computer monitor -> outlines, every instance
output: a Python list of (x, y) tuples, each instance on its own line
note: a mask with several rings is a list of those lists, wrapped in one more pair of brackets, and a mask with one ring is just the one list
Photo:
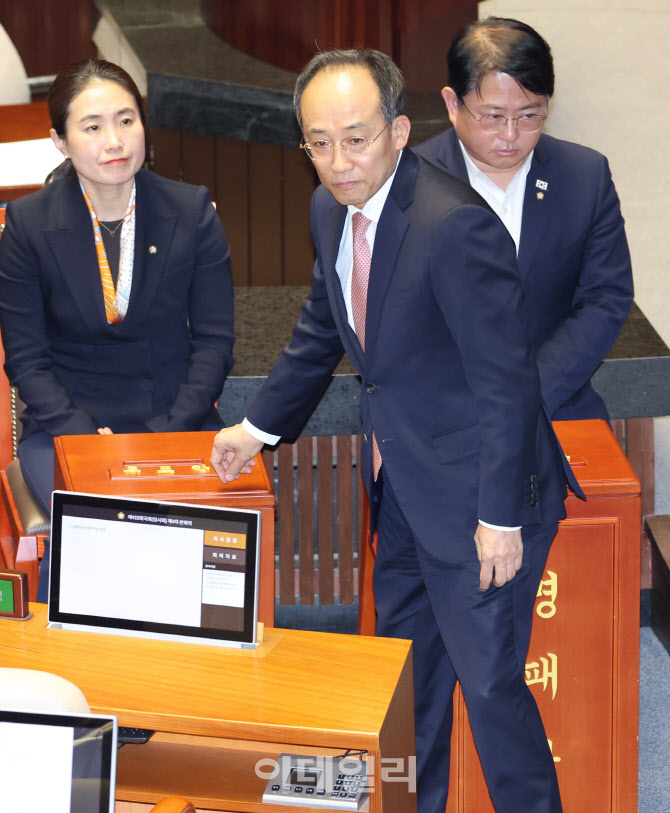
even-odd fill
[(260, 511), (56, 491), (52, 501), (51, 554), (48, 611), (49, 626), (232, 646), (255, 646), (257, 637), (260, 529)]
[(8, 813), (114, 813), (117, 740), (117, 721), (115, 717), (100, 715), (62, 714), (0, 709), (0, 810)]

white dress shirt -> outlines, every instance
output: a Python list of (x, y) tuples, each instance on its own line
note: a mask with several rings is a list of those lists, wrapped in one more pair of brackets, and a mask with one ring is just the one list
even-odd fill
[(464, 148), (463, 143), (458, 141), (463, 155), (470, 185), (483, 197), (502, 221), (515, 242), (518, 256), (521, 230), (526, 181), (533, 155), (532, 151), (526, 158), (523, 164), (505, 190), (501, 189), (495, 182), (477, 167)]

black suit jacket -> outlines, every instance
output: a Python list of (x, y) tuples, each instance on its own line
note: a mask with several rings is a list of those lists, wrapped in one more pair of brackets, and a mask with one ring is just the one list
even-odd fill
[(312, 200), (311, 225), (317, 253), (310, 294), (292, 338), (247, 414), (252, 424), (271, 433), (290, 436), (298, 434), (345, 349), (362, 378), (363, 472), (369, 489), (372, 481), (371, 442), (373, 428), (379, 442), (385, 470), (406, 518), (418, 540), (432, 554), (444, 560), (462, 561), (474, 555), (473, 536), (479, 519), (504, 526), (525, 526), (526, 536), (564, 516), (565, 478), (560, 449), (541, 407), (536, 363), (528, 344), (520, 308), (521, 293), (513, 242), (499, 219), (470, 187), (438, 170), (405, 149), (377, 227), (368, 290), (365, 355), (348, 323), (341, 284), (335, 268), (346, 212), (322, 186)]
[[(589, 148), (542, 135), (535, 149), (526, 182), (518, 260), (524, 294), (529, 337), (537, 356), (542, 394), (552, 420), (609, 418), (604, 402), (591, 386), (590, 379), (613, 345), (628, 315), (633, 297), (633, 284), (631, 262), (619, 202), (606, 158)], [(455, 131), (451, 129), (415, 147), (417, 153), (435, 165), (467, 183), (467, 170)]]
[(233, 291), (227, 240), (205, 188), (173, 182), (142, 169), (136, 176), (136, 229), (133, 280), (127, 316), (116, 325), (107, 324), (91, 219), (76, 176), (61, 178), (37, 193), (8, 204), (7, 223), (0, 245), (0, 322), (6, 358), (5, 371), (27, 406), (22, 416), (25, 438), (41, 430), (51, 435), (96, 433), (98, 427), (108, 426), (115, 432), (178, 431), (196, 430), (216, 416), (213, 405), (233, 364)]

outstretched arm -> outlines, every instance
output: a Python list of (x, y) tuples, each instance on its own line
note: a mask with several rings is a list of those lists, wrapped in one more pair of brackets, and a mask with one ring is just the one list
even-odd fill
[(240, 423), (236, 425), (222, 430), (215, 436), (211, 457), (211, 463), (222, 482), (226, 483), (238, 478), (241, 473), (250, 473), (255, 463), (253, 459), (263, 447), (263, 442), (253, 437)]

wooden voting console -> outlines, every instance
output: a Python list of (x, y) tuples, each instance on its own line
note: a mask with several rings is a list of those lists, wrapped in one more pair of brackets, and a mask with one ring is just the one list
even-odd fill
[(274, 625), (274, 492), (262, 457), (258, 454), (253, 472), (225, 485), (219, 479), (209, 462), (215, 432), (201, 432), (94, 435), (69, 435), (55, 438), (55, 489), (190, 503), (226, 506), (261, 510), (261, 546), (259, 620), (269, 627)]
[[(586, 503), (570, 494), (566, 502), (567, 518), (560, 523), (538, 592), (525, 678), (537, 701), (554, 756), (565, 813), (637, 813), (637, 793), (640, 565), (640, 485), (605, 421), (599, 421), (555, 422), (554, 427), (576, 476), (587, 497)], [(450, 791), (447, 813), (494, 813), (472, 737), (462, 694), (458, 686), (455, 694)], [(361, 629), (370, 632), (374, 615), (370, 576), (371, 550), (363, 550), (369, 561), (364, 564)]]
[(270, 765), (282, 752), (338, 756), (347, 749), (366, 750), (373, 778), (369, 801), (369, 813), (416, 813), (416, 795), (412, 792), (414, 727), (413, 723), (411, 645), (408, 641), (304, 631), (266, 630), (265, 641), (253, 651), (46, 628), (46, 606), (32, 603), (33, 618), (27, 621), (0, 620), (0, 663), (7, 667), (36, 669), (54, 673), (74, 682), (83, 692), (94, 712), (116, 714), (121, 725), (155, 729), (156, 733), (145, 745), (126, 745), (118, 751), (117, 790), (117, 811), (142, 811), (166, 795), (185, 796), (201, 811), (223, 810), (250, 813), (298, 813), (303, 809), (261, 803)]

